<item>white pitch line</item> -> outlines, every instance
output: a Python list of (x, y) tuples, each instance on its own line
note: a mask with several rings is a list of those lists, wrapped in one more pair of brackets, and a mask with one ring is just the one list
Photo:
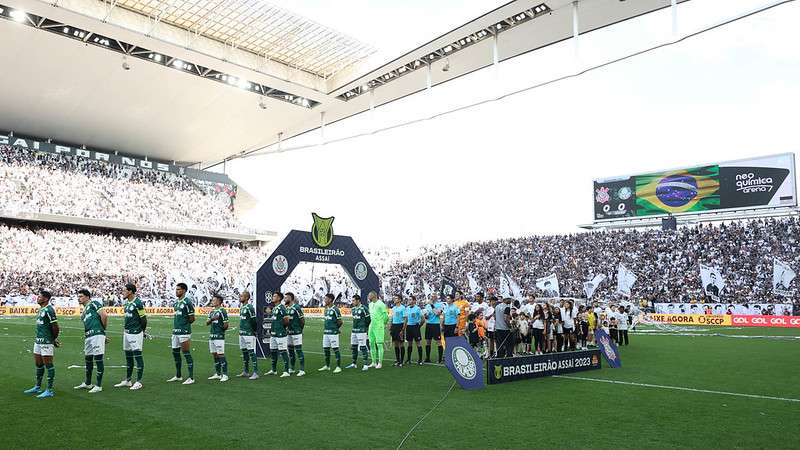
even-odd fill
[(762, 399), (792, 402), (800, 402), (800, 399), (779, 397), (767, 396), (752, 394), (739, 393), (720, 391), (709, 390), (675, 386), (656, 385), (652, 384), (631, 382), (612, 380), (591, 378), (562, 375), (556, 375), (553, 377), (567, 379), (589, 381), (616, 384), (662, 389), (688, 391), (691, 392), (705, 393), (723, 395)]

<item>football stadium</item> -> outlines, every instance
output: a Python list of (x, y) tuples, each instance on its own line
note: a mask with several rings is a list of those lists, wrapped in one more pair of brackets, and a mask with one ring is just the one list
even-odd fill
[(6, 448), (461, 448), (800, 449), (800, 208), (797, 201), (796, 120), (800, 91), (800, 4), (792, 0), (479, 0), (322, 2), (307, 0), (0, 0), (0, 216), (0, 388)]

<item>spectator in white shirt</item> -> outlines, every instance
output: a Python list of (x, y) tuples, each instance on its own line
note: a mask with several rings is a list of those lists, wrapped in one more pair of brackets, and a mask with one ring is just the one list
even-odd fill
[(564, 303), (564, 306), (560, 307), (561, 319), (563, 323), (564, 337), (565, 341), (564, 345), (564, 349), (575, 350), (576, 345), (575, 324), (575, 318), (578, 316), (572, 300), (569, 300)]
[(629, 345), (628, 334), (628, 315), (625, 310), (624, 306), (619, 306), (619, 312), (616, 314), (618, 331), (618, 345)]

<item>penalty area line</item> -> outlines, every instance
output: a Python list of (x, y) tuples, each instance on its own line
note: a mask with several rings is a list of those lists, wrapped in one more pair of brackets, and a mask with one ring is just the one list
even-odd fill
[(792, 402), (800, 402), (800, 399), (769, 396), (741, 393), (710, 390), (676, 386), (657, 385), (653, 384), (631, 382), (612, 380), (592, 378), (561, 375), (555, 375), (554, 378), (588, 381), (632, 386), (653, 388), (658, 389), (676, 390), (692, 392), (713, 394), (770, 400)]

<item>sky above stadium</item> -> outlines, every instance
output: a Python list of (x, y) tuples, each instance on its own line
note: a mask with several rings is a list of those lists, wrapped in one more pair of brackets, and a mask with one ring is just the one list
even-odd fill
[[(800, 94), (800, 27), (800, 4), (790, 3), (691, 39), (574, 78), (432, 120), (334, 144), (245, 159), (228, 165), (228, 172), (241, 186), (260, 200), (260, 206), (243, 218), (249, 223), (282, 234), (293, 228), (310, 228), (312, 211), (336, 217), (335, 233), (353, 235), (361, 245), (396, 247), (436, 242), (457, 242), (544, 233), (577, 233), (577, 224), (592, 222), (592, 179), (780, 153), (798, 151), (796, 120)], [(374, 130), (498, 96), (673, 39), (670, 11), (662, 11), (582, 36), (576, 57), (574, 42), (568, 41), (501, 63), (497, 69), (483, 70), (374, 110), (325, 128), (326, 140)], [(291, 9), (384, 49), (388, 59), (497, 6), (498, 2), (437, 1), (433, 10), (424, 2), (359, 2), (344, 13), (321, 1), (292, 2)], [(695, 0), (679, 6), (679, 36), (764, 5), (766, 1)], [(397, 25), (412, 23), (426, 15), (431, 30), (418, 27), (399, 40)], [(321, 141), (318, 130), (284, 143), (284, 149)], [(449, 16), (450, 7), (465, 14)]]

